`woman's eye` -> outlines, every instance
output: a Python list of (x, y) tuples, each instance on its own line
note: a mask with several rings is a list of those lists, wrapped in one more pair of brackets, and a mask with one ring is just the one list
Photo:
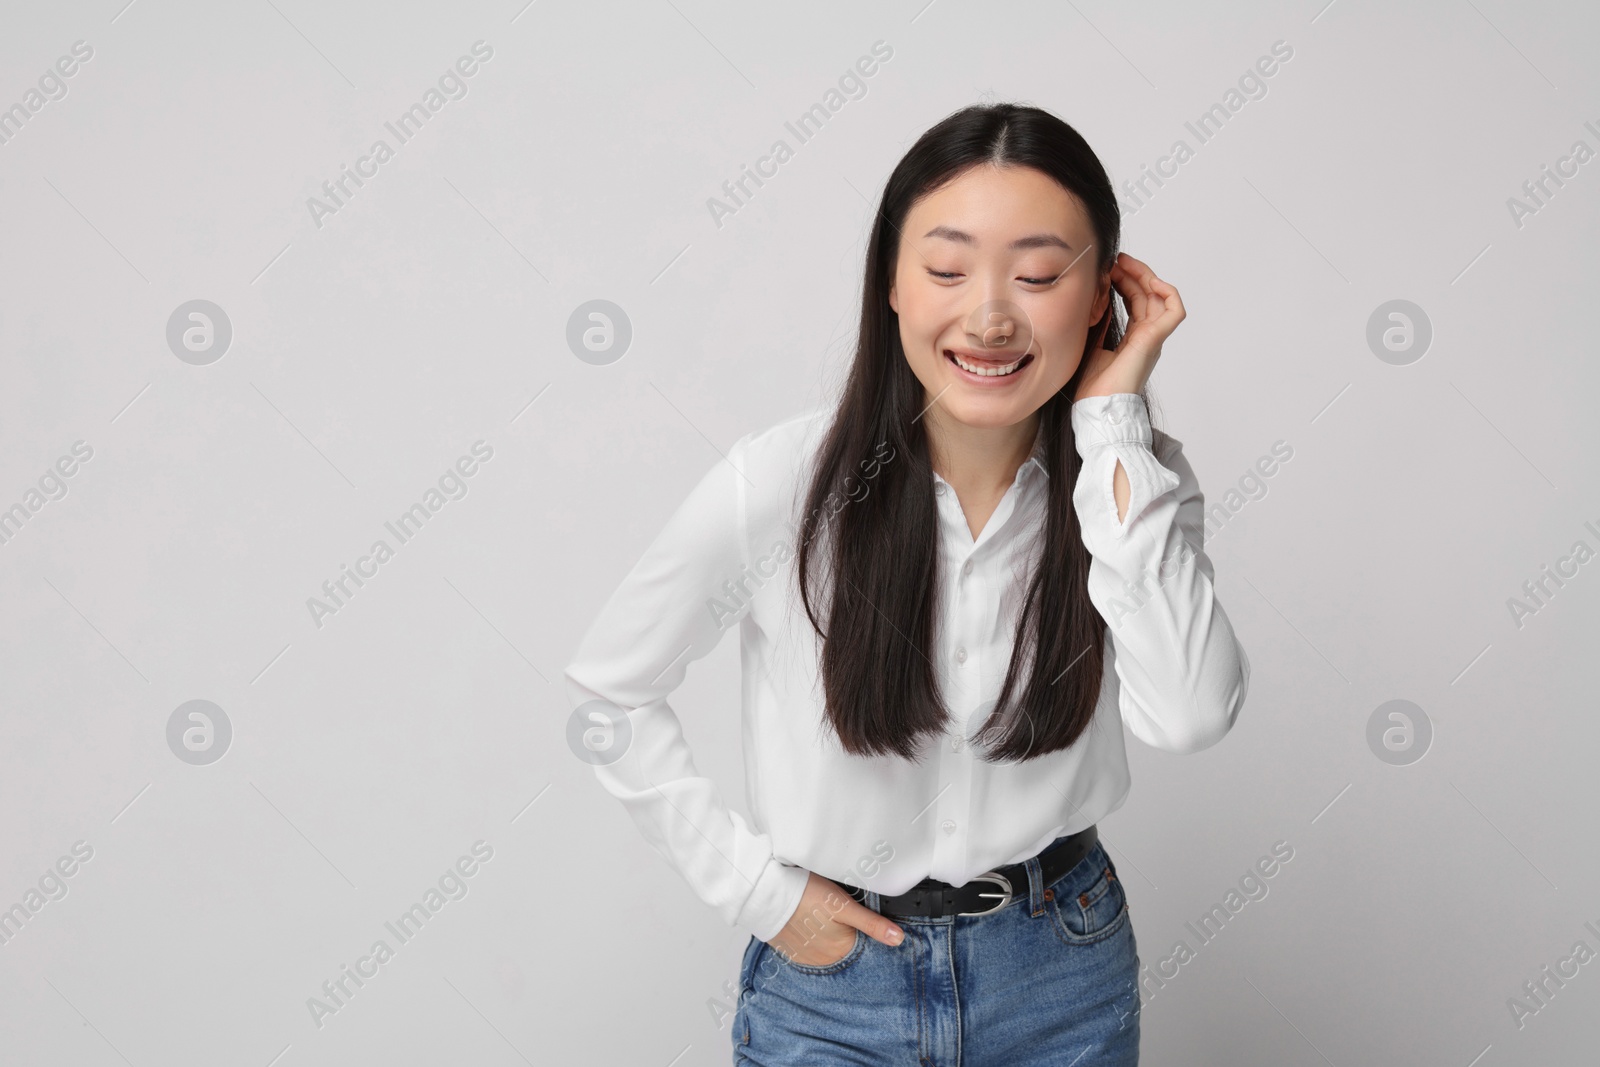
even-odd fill
[[(939, 271), (928, 268), (927, 273), (931, 276), (943, 280), (949, 280), (961, 277), (960, 272)], [(1056, 277), (1050, 277), (1036, 278), (1025, 277), (1017, 279), (1025, 284), (1036, 285), (1047, 285), (1056, 281)]]

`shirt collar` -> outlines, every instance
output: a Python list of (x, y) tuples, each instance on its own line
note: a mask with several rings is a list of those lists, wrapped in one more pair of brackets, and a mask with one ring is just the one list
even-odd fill
[(1026, 470), (1030, 467), (1035, 468), (1041, 476), (1048, 478), (1046, 458), (1045, 438), (1043, 428), (1044, 420), (1041, 415), (1029, 459), (1024, 462), (1022, 470)]

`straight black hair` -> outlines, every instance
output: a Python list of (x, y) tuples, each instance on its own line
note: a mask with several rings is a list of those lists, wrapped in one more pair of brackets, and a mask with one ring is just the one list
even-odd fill
[[(865, 263), (861, 320), (855, 354), (829, 430), (818, 449), (798, 535), (798, 581), (807, 616), (822, 640), (820, 664), (828, 720), (850, 754), (921, 759), (925, 737), (942, 735), (949, 724), (933, 663), (939, 593), (938, 522), (926, 425), (920, 421), (926, 392), (907, 362), (888, 294), (901, 246), (903, 224), (914, 202), (976, 165), (1032, 167), (1049, 176), (1081, 201), (1096, 234), (1096, 266), (1103, 278), (1120, 252), (1120, 212), (1113, 188), (1100, 161), (1075, 129), (1046, 111), (1010, 102), (964, 107), (925, 132), (899, 162), (886, 183), (871, 232)], [(1069, 747), (1092, 722), (1103, 672), (1106, 624), (1086, 594), (1090, 560), (1070, 496), (1081, 469), (1069, 419), (1073, 397), (1096, 341), (1112, 351), (1121, 343), (1120, 297), (1113, 286), (1104, 315), (1088, 331), (1083, 359), (1069, 383), (1040, 408), (1048, 480), (1043, 536), (1016, 628), (1010, 664), (994, 709), (973, 739), (991, 762), (1026, 760)], [(829, 583), (827, 631), (818, 623), (811, 585)]]

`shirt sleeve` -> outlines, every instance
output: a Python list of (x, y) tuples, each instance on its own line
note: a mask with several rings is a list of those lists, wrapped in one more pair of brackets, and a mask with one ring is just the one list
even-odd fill
[(623, 804), (647, 841), (728, 924), (746, 927), (764, 941), (776, 936), (796, 910), (810, 872), (777, 860), (768, 835), (754, 832), (740, 815), (725, 806), (714, 782), (698, 773), (669, 696), (683, 682), (689, 663), (707, 655), (738, 620), (729, 611), (714, 610), (713, 599), (726, 600), (723, 583), (740, 578), (745, 555), (743, 547), (744, 459), (747, 436), (704, 475), (599, 612), (564, 672), (567, 698), (575, 710), (594, 700), (608, 717), (618, 719), (610, 740), (621, 753), (598, 756), (593, 769), (600, 784)]
[[(1215, 595), (1213, 565), (1203, 550), (1203, 495), (1180, 442), (1163, 434), (1160, 462), (1152, 450), (1152, 432), (1143, 398), (1131, 392), (1085, 398), (1073, 404), (1071, 415), (1076, 447), (1084, 462), (1072, 496), (1090, 561), (1088, 595), (1108, 625), (1114, 669), (1120, 684), (1119, 711), (1132, 733), (1150, 746), (1178, 753), (1194, 753), (1217, 743), (1231, 728), (1246, 697), (1251, 665)], [(1125, 516), (1119, 522), (1114, 492), (1115, 468), (1120, 459), (1131, 491)]]

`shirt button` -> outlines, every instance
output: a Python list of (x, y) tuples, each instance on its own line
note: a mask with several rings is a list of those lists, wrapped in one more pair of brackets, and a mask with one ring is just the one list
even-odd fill
[(970, 575), (973, 568), (973, 562), (969, 560), (964, 563), (962, 570), (963, 575)]
[(954, 833), (957, 828), (957, 824), (952, 820), (945, 820), (940, 826), (947, 835)]
[(957, 649), (956, 654), (956, 658), (958, 662), (964, 664), (967, 658), (967, 652), (964, 647), (962, 647)]
[(960, 736), (952, 737), (951, 744), (952, 751), (958, 752), (962, 749), (962, 739)]
[(943, 496), (947, 488), (943, 482), (937, 482), (935, 486), (935, 492), (939, 495)]

